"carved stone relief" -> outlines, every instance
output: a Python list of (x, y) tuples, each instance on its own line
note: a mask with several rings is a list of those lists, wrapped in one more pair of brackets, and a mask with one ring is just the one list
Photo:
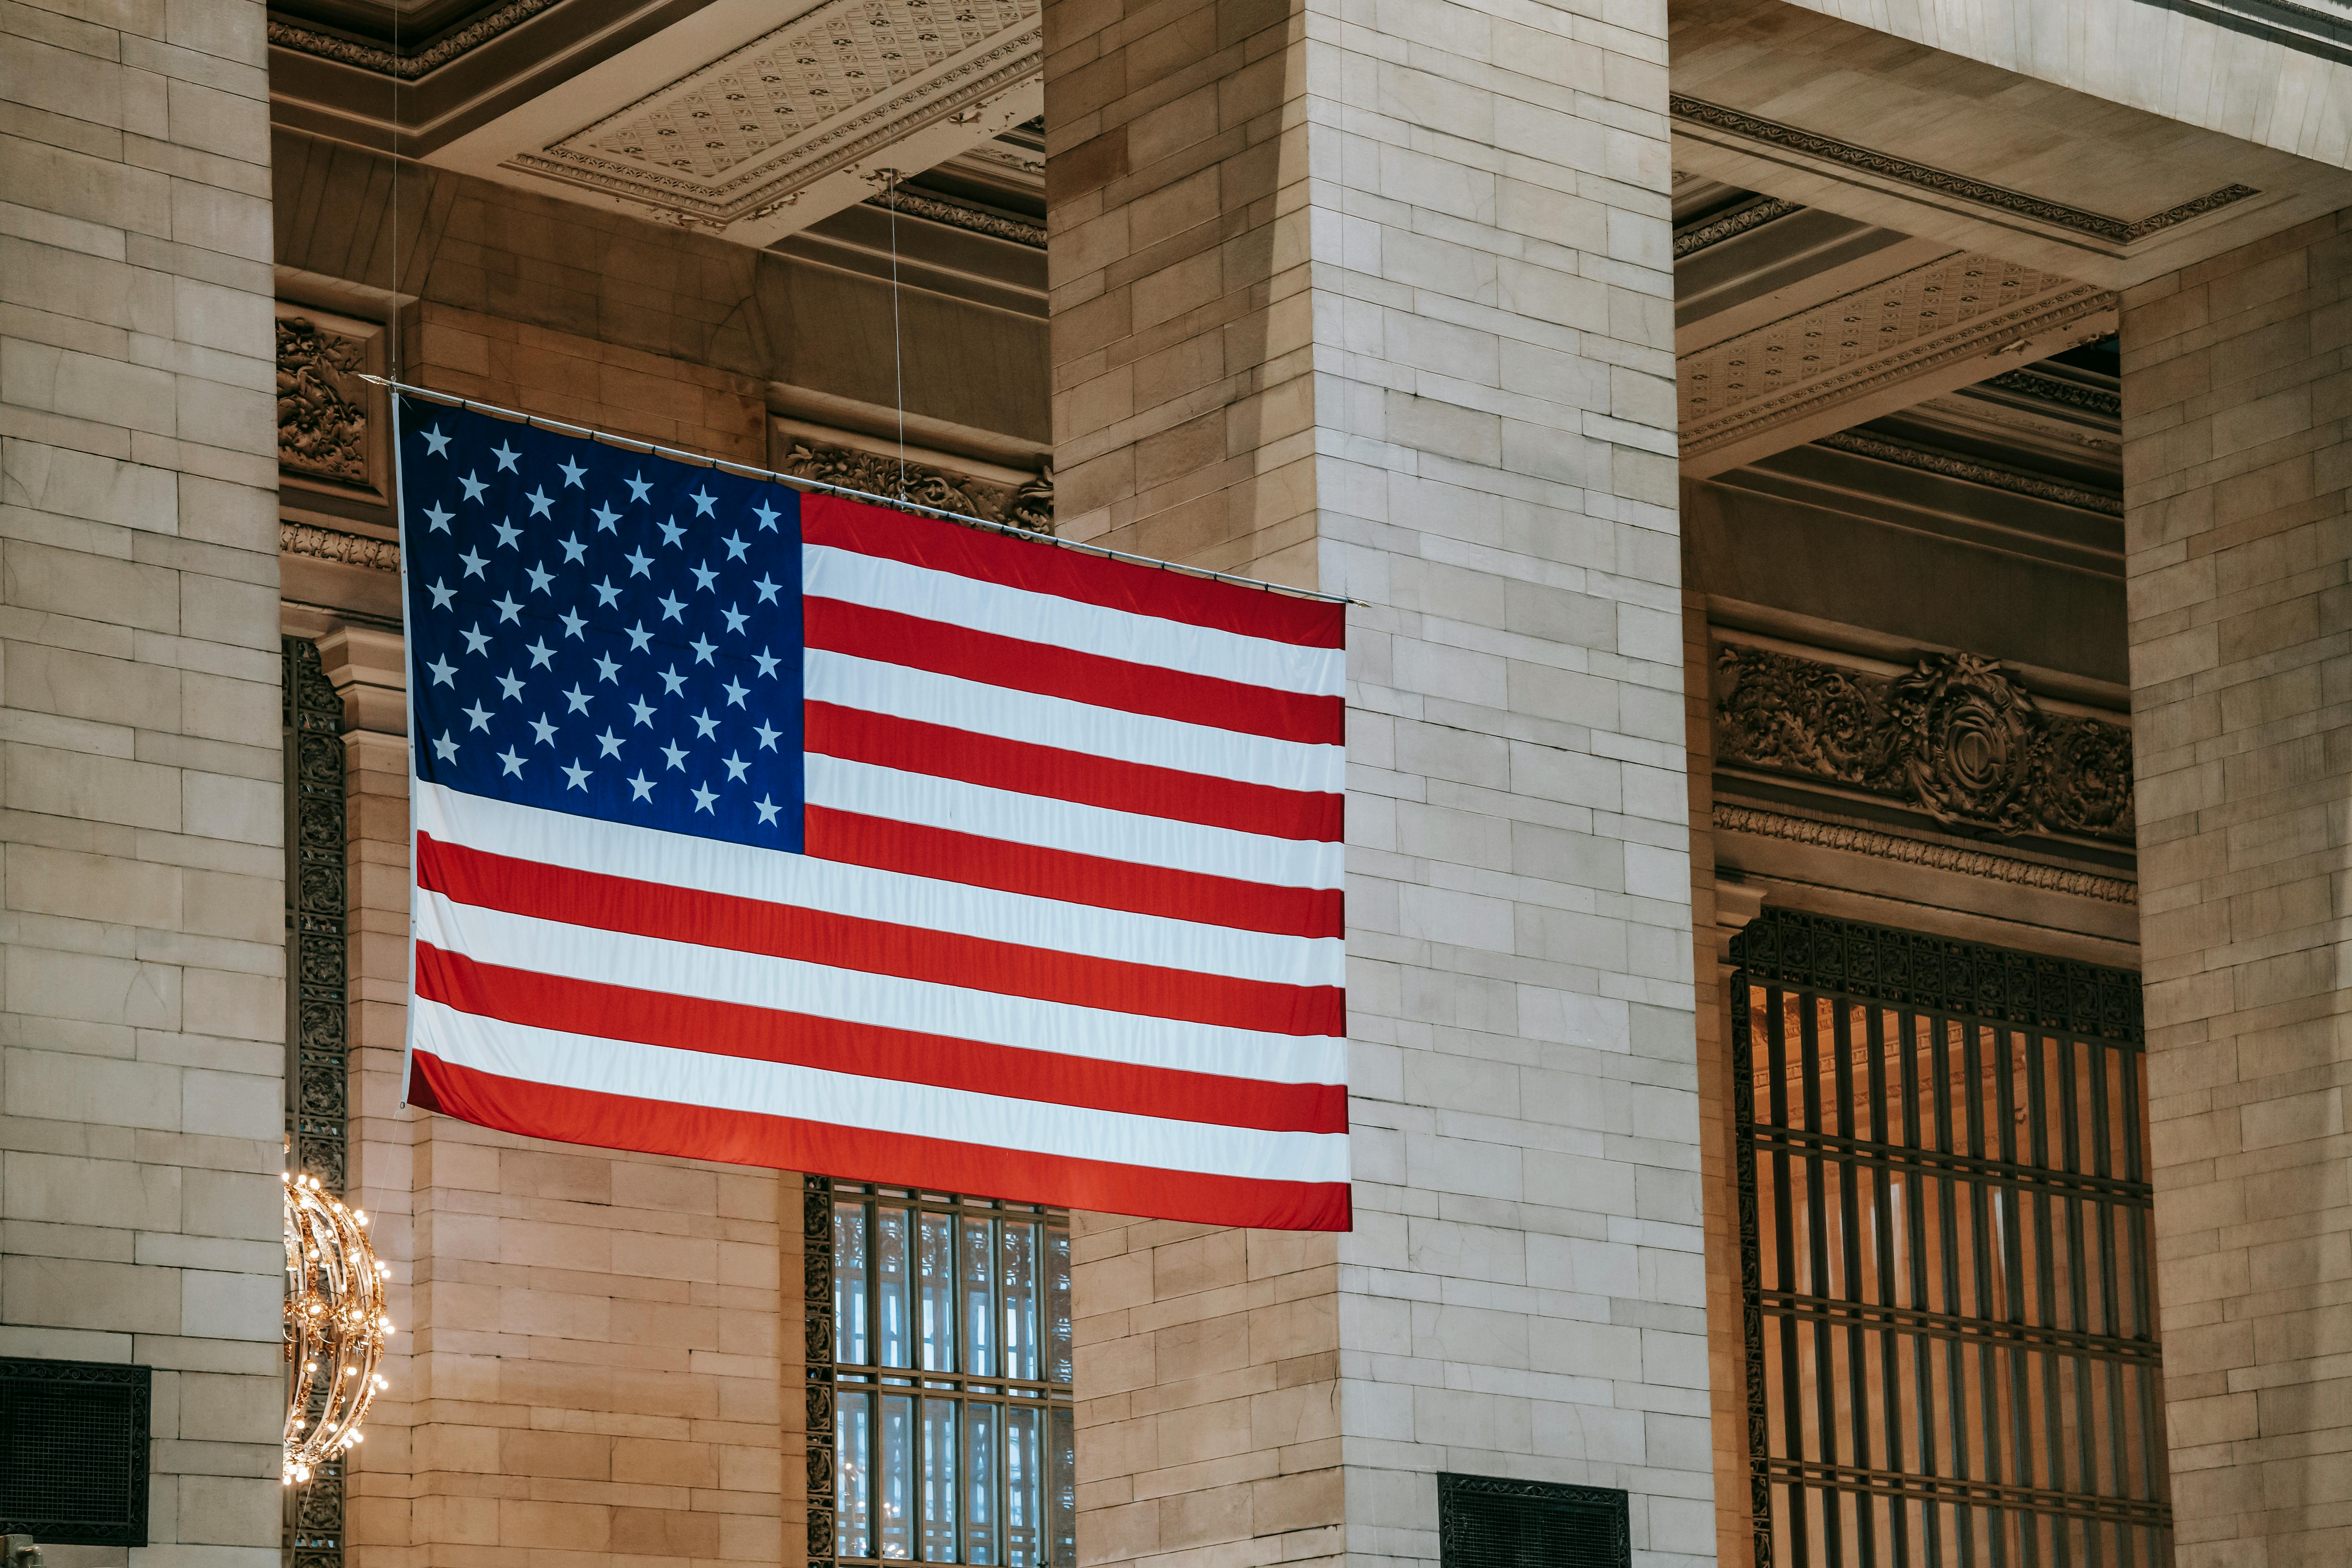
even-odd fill
[(371, 493), (371, 499), (386, 500), (383, 443), (376, 388), (360, 379), (362, 373), (379, 374), (383, 328), (281, 303), (277, 317), (277, 377), (278, 457), (281, 472), (297, 478)]
[[(1054, 532), (1054, 481), (1050, 464), (1022, 486), (1010, 487), (912, 463), (902, 467), (895, 456), (829, 445), (796, 442), (780, 467), (782, 472), (864, 492), (868, 500), (901, 496), (908, 502), (1047, 534)], [(891, 505), (890, 500), (879, 499), (877, 504)]]
[(1727, 762), (1824, 780), (1904, 800), (1948, 827), (2004, 837), (2032, 833), (2077, 834), (2130, 841), (2134, 829), (2130, 733), (2126, 727), (2095, 720), (2044, 714), (2027, 691), (1991, 661), (1967, 653), (1924, 656), (1912, 671), (1891, 679), (1760, 648), (1733, 645), (1717, 654), (1717, 755)]

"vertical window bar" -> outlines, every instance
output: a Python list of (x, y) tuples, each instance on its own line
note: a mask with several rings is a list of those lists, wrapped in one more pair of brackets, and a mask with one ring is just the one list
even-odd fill
[[(1933, 1089), (1936, 1148), (1943, 1153), (1958, 1152), (1949, 1032), (1939, 1015), (1918, 1014), (1917, 1024), (1927, 1040)], [(1971, 1476), (1967, 1385), (1969, 1349), (1954, 1337), (1945, 1342), (1947, 1370), (1946, 1403), (1949, 1411), (1952, 1475), (1963, 1481)], [(1948, 1173), (1938, 1178), (1938, 1244), (1942, 1268), (1942, 1311), (1957, 1316), (1964, 1314), (1958, 1254), (1958, 1183)], [(1976, 1510), (1965, 1502), (1955, 1509), (1959, 1563), (1975, 1563)]]
[[(1842, 1274), (1840, 1300), (1860, 1304), (1869, 1300), (1863, 1283), (1862, 1247), (1863, 1237), (1856, 1182), (1861, 1173), (1851, 1158), (1831, 1161), (1836, 1173)], [(1850, 1429), (1851, 1463), (1864, 1469), (1872, 1467), (1871, 1415), (1866, 1331), (1857, 1314), (1845, 1329), (1849, 1407), (1843, 1426)], [(1854, 1137), (1852, 1007), (1824, 998), (1815, 1004), (1816, 1011), (1827, 1010), (1831, 1025), (1829, 1047), (1834, 1057), (1832, 1084), (1836, 1099), (1835, 1116), (1827, 1120), (1840, 1137)], [(1856, 1550), (1864, 1560), (1876, 1562), (1875, 1499), (1857, 1495), (1855, 1526)]]
[[(1808, 1458), (1802, 1400), (1802, 1381), (1797, 1345), (1799, 1324), (1783, 1316), (1772, 1324), (1781, 1363), (1784, 1437), (1790, 1458)], [(1799, 1289), (1794, 1258), (1793, 1209), (1789, 1185), (1790, 1162), (1782, 1144), (1776, 1143), (1771, 1164), (1774, 1205), (1775, 1287), (1787, 1291)], [(1765, 992), (1768, 1053), (1767, 1089), (1770, 1124), (1782, 1129), (1788, 1126), (1786, 1011), (1783, 992), (1774, 986)], [(1791, 1480), (1786, 1489), (1790, 1505), (1783, 1511), (1794, 1563), (1810, 1564), (1807, 1509), (1802, 1487)]]
[[(1989, 1195), (1998, 1211), (1996, 1237), (2000, 1247), (1994, 1263), (2002, 1283), (2003, 1315), (2009, 1322), (2021, 1326), (2028, 1321), (2021, 1195), (2016, 1185), (2005, 1182), (1992, 1185)], [(1997, 1127), (1990, 1147), (2005, 1165), (2019, 1163), (2019, 1110), (2015, 1089), (2015, 1068), (2019, 1056), (2016, 1040), (2010, 1029), (1988, 1028), (1985, 1035)], [(2028, 1488), (2035, 1484), (2030, 1359), (2022, 1344), (2014, 1341), (2004, 1348), (2012, 1482)], [(2012, 1513), (2018, 1524), (2025, 1568), (2039, 1568), (2039, 1532), (2032, 1516)]]
[[(1901, 1304), (1894, 1240), (1898, 1221), (1895, 1212), (1898, 1184), (1890, 1167), (1868, 1166), (1861, 1173), (1871, 1194), (1876, 1300), (1884, 1310)], [(1878, 1344), (1886, 1466), (1896, 1470), (1905, 1468), (1900, 1362), (1901, 1333), (1890, 1321), (1878, 1336)], [(1882, 1008), (1860, 1005), (1864, 1026), (1869, 1110), (1865, 1135), (1872, 1143), (1889, 1143), (1885, 1019)], [(1898, 1496), (1888, 1501), (1894, 1568), (1909, 1568), (1912, 1501)]]
[[(1835, 1332), (1825, 1317), (1817, 1317), (1812, 1323), (1814, 1441), (1819, 1457), (1828, 1466), (1841, 1462), (1833, 1342)], [(1806, 1293), (1823, 1298), (1831, 1296), (1830, 1238), (1832, 1221), (1822, 1159), (1817, 1152), (1809, 1152), (1804, 1162), (1804, 1199), (1808, 1227)], [(1822, 1116), (1820, 1020), (1822, 999), (1809, 991), (1797, 994), (1803, 1130), (1810, 1134), (1827, 1131)], [(1843, 1532), (1840, 1495), (1824, 1488), (1815, 1489), (1822, 1508), (1822, 1547), (1831, 1562), (1843, 1561)]]
[[(1903, 1145), (1916, 1151), (1924, 1146), (1920, 1112), (1920, 1081), (1916, 1017), (1906, 1011), (1891, 1014), (1899, 1047), (1897, 1060), (1902, 1096)], [(1933, 1359), (1934, 1342), (1921, 1336), (1912, 1340), (1919, 1473), (1934, 1477), (1938, 1471)], [(1908, 1238), (1910, 1305), (1924, 1310), (1929, 1308), (1927, 1230), (1926, 1215), (1927, 1182), (1915, 1174), (1905, 1181), (1906, 1207), (1902, 1218)], [(1922, 1504), (1927, 1568), (1943, 1568), (1942, 1508), (1932, 1504)]]
[[(1997, 1311), (1992, 1249), (1992, 1203), (1986, 1181), (1973, 1178), (1966, 1183), (1976, 1315), (1990, 1319)], [(1961, 1047), (1963, 1079), (1958, 1087), (1963, 1110), (1967, 1153), (1979, 1162), (1987, 1157), (1981, 1027), (1970, 1020), (1956, 1023)], [(1983, 1342), (1977, 1347), (1977, 1382), (1981, 1401), (1979, 1421), (1984, 1479), (1997, 1483), (2004, 1479), (2000, 1430), (2001, 1347)], [(1988, 1509), (1988, 1542), (1992, 1568), (2004, 1568), (2008, 1559), (2009, 1523), (2004, 1510), (1996, 1506)]]

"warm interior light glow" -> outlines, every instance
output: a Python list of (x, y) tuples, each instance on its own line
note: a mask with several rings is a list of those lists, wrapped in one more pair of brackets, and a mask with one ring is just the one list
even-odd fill
[[(286, 1176), (285, 1249), (288, 1276), (284, 1343), (289, 1376), (282, 1478), (288, 1486), (308, 1482), (316, 1467), (360, 1442), (362, 1423), (377, 1391), (389, 1385), (376, 1372), (390, 1327), (383, 1294), (391, 1268), (374, 1256), (359, 1212), (323, 1194), (315, 1176)], [(320, 1379), (323, 1364), (339, 1368), (332, 1379)]]

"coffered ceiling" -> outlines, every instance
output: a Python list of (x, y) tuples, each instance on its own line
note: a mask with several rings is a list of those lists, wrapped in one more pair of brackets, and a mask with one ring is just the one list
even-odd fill
[(280, 122), (365, 145), (390, 147), (443, 167), (762, 247), (893, 190), (899, 212), (1030, 244), (1026, 223), (997, 204), (898, 189), (903, 177), (965, 159), (982, 185), (1003, 184), (1028, 151), (1016, 133), (990, 163), (989, 149), (1042, 109), (1040, 0), (424, 0), (394, 8), (373, 0), (287, 0), (271, 11), (273, 107)]

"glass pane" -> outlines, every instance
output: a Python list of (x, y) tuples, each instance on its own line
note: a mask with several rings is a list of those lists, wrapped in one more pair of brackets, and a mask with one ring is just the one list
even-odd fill
[(842, 1392), (837, 1398), (836, 1555), (845, 1558), (865, 1558), (873, 1555), (869, 1455), (872, 1435), (872, 1395), (860, 1392)]
[(1043, 1563), (1043, 1482), (1038, 1407), (1008, 1405), (1003, 1409), (1006, 1426), (1005, 1563), (1008, 1568), (1038, 1568)]
[(876, 1211), (876, 1333), (879, 1365), (897, 1368), (909, 1367), (908, 1282), (908, 1211), (901, 1207), (878, 1206)]
[(963, 1300), (966, 1370), (974, 1375), (990, 1376), (999, 1375), (995, 1362), (996, 1335), (992, 1322), (993, 1222), (983, 1218), (965, 1218), (961, 1222), (961, 1291)]
[(834, 1207), (835, 1362), (855, 1364), (870, 1364), (866, 1205), (859, 1203), (836, 1203)]
[(1032, 1380), (1039, 1378), (1039, 1341), (1036, 1225), (1033, 1222), (1003, 1220), (1001, 1265), (1004, 1330), (1003, 1345), (1003, 1376)]
[(966, 1407), (964, 1418), (965, 1537), (964, 1562), (982, 1568), (1000, 1563), (996, 1537), (999, 1516), (996, 1495), (998, 1483), (997, 1441), (998, 1406), (974, 1403)]
[(908, 1395), (883, 1395), (878, 1493), (881, 1501), (880, 1557), (905, 1561), (912, 1556), (913, 1398)]
[(1052, 1563), (1064, 1568), (1076, 1563), (1075, 1534), (1075, 1458), (1074, 1412), (1068, 1407), (1049, 1407), (1047, 1414), (1049, 1440), (1049, 1516)]
[(1073, 1384), (1070, 1239), (1066, 1225), (1048, 1223), (1046, 1229), (1047, 1315), (1048, 1334), (1047, 1381), (1065, 1385)]
[(949, 1563), (958, 1561), (956, 1404), (947, 1399), (927, 1398), (923, 1401), (922, 1472), (923, 1560)]
[(926, 1371), (952, 1372), (955, 1368), (955, 1218), (950, 1215), (924, 1211), (919, 1215), (918, 1262), (920, 1365)]

